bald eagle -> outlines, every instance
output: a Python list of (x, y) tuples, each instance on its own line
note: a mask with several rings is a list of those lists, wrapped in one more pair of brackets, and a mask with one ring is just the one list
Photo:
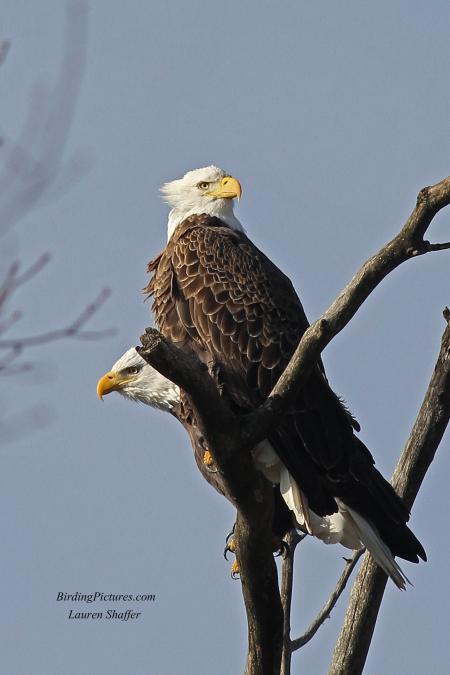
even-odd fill
[[(288, 363), (298, 343), (309, 324), (301, 303), (290, 281), (249, 239), (233, 211), (233, 198), (241, 198), (241, 186), (238, 180), (217, 167), (211, 166), (187, 172), (183, 178), (165, 184), (161, 190), (171, 209), (168, 221), (168, 242), (164, 250), (148, 264), (151, 280), (145, 290), (152, 298), (156, 322), (163, 335), (184, 351), (194, 354), (207, 365), (225, 398), (236, 413), (246, 413), (264, 402)], [(397, 556), (413, 562), (426, 559), (425, 550), (406, 524), (410, 514), (392, 487), (375, 468), (372, 455), (355, 433), (360, 427), (329, 386), (320, 360), (313, 370), (289, 413), (278, 427), (271, 430), (266, 441), (286, 470), (280, 482), (281, 492), (298, 520), (312, 534), (314, 526), (310, 516), (311, 512), (321, 518), (338, 513), (345, 529), (365, 546), (398, 587), (404, 588), (407, 579), (393, 557)], [(182, 405), (190, 405), (182, 393)]]
[[(178, 387), (149, 365), (137, 352), (135, 348), (130, 348), (114, 363), (110, 370), (97, 381), (97, 393), (100, 399), (112, 392), (117, 392), (126, 398), (169, 413), (181, 422), (189, 434), (197, 465), (207, 482), (222, 495), (229, 496), (223, 484), (223, 480), (219, 472), (210, 468), (204, 459), (207, 447), (196, 425), (183, 417), (180, 391)], [(275, 509), (273, 532), (276, 538), (281, 538), (294, 527), (310, 534), (328, 544), (339, 543), (350, 549), (357, 549), (361, 547), (361, 541), (339, 512), (321, 518), (308, 508), (308, 521), (311, 526), (309, 533), (302, 519), (299, 523), (298, 514), (292, 506), (289, 488), (281, 495), (280, 486), (289, 485), (290, 478), (287, 471), (268, 442), (256, 446), (252, 454), (256, 466), (275, 487), (274, 491)]]

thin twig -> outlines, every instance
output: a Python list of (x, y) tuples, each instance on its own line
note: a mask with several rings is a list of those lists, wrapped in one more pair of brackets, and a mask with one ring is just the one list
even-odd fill
[(446, 250), (450, 249), (450, 242), (444, 242), (446, 243), (442, 243), (428, 244), (428, 251), (437, 251)]
[(10, 266), (7, 272), (4, 280), (0, 286), (0, 309), (5, 304), (8, 299), (19, 287), (24, 285), (32, 279), (47, 265), (51, 258), (49, 253), (44, 253), (28, 268), (20, 274), (20, 261), (14, 261)]
[(107, 329), (95, 331), (82, 331), (83, 327), (99, 309), (104, 303), (110, 295), (111, 291), (105, 287), (93, 302), (89, 304), (77, 318), (65, 328), (57, 329), (38, 335), (7, 339), (0, 339), (0, 349), (11, 349), (23, 351), (26, 348), (33, 347), (65, 338), (72, 338), (94, 340), (114, 335), (116, 329)]
[(342, 573), (337, 582), (335, 588), (322, 608), (316, 617), (311, 623), (303, 635), (292, 641), (291, 646), (292, 651), (295, 651), (307, 644), (314, 636), (320, 627), (329, 617), (339, 598), (344, 590), (351, 575), (358, 561), (366, 550), (362, 548), (353, 553), (351, 559), (346, 559), (346, 563)]

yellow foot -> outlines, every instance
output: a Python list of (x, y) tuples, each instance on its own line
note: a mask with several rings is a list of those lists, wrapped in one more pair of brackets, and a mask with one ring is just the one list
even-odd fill
[(235, 554), (236, 550), (236, 542), (234, 538), (233, 537), (234, 531), (234, 527), (232, 531), (227, 537), (226, 540), (226, 545), (223, 553), (224, 555), (225, 560), (227, 560), (227, 556), (228, 552)]
[(232, 565), (231, 570), (231, 577), (235, 579), (239, 577), (240, 571), (239, 564), (237, 560), (235, 560)]
[(203, 462), (206, 466), (210, 467), (214, 465), (214, 460), (212, 455), (210, 451), (208, 450), (204, 452), (203, 457)]
[(230, 551), (231, 553), (235, 553), (236, 551), (236, 542), (234, 538), (230, 538), (227, 543), (227, 547), (226, 548), (227, 552)]

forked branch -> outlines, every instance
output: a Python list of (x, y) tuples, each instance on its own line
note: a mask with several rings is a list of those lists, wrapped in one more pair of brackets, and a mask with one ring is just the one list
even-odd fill
[[(271, 534), (270, 509), (265, 508), (265, 499), (270, 499), (270, 491), (252, 465), (249, 450), (266, 437), (271, 426), (279, 424), (324, 348), (348, 323), (363, 303), (382, 280), (400, 264), (425, 253), (450, 248), (450, 243), (430, 244), (424, 237), (436, 213), (450, 203), (450, 176), (436, 185), (422, 189), (418, 196), (416, 206), (399, 234), (364, 264), (320, 319), (305, 332), (290, 362), (274, 388), (267, 402), (254, 412), (244, 417), (237, 418), (227, 409), (221, 425), (211, 412), (220, 408), (218, 391), (213, 394), (210, 376), (201, 365), (172, 346), (177, 354), (175, 359), (161, 345), (147, 351), (145, 335), (140, 355), (161, 373), (178, 384), (184, 382), (214, 456), (215, 461), (231, 493), (230, 498), (238, 502), (237, 555), (241, 568), (241, 575), (249, 627), (249, 648), (246, 675), (277, 674), (280, 670), (283, 636), (280, 597), (270, 547), (263, 540)], [(261, 605), (260, 591), (264, 593), (265, 602)], [(253, 579), (258, 579), (260, 583), (252, 586)], [(351, 671), (334, 669), (333, 673)], [(246, 557), (247, 548), (253, 554)], [(204, 396), (207, 390), (212, 396)]]

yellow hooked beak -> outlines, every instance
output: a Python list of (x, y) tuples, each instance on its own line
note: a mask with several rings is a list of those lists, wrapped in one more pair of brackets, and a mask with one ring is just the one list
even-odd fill
[(102, 376), (98, 381), (97, 386), (97, 394), (100, 399), (103, 400), (103, 396), (113, 391), (118, 391), (130, 381), (134, 378), (132, 377), (126, 377), (118, 373), (111, 371)]
[(236, 198), (240, 199), (242, 194), (242, 189), (240, 184), (238, 180), (231, 176), (226, 176), (221, 180), (220, 185), (217, 189), (205, 193), (209, 196), (214, 196), (220, 198), (231, 199)]

